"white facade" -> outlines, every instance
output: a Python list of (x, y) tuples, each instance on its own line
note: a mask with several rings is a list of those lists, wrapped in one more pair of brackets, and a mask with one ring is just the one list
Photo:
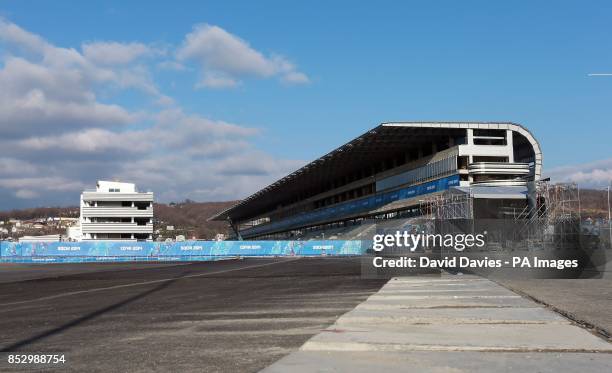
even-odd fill
[[(460, 186), (525, 186), (527, 180), (540, 180), (542, 172), (542, 153), (539, 143), (527, 129), (520, 125), (513, 123), (425, 123), (386, 123), (382, 126), (424, 128), (465, 129), (465, 141), (460, 144), (449, 144), (457, 145), (458, 159), (458, 170), (461, 177)], [(520, 144), (515, 143), (515, 139), (523, 140)], [(528, 154), (523, 153), (519, 150), (528, 150)]]
[(153, 230), (153, 202), (154, 198), (152, 192), (138, 192), (135, 185), (136, 184), (104, 181), (98, 181), (95, 191), (84, 191), (81, 196), (80, 209), (80, 225), (83, 240), (152, 240)]
[(459, 156), (467, 159), (468, 169), (460, 168), (459, 172), (465, 180), (461, 182), (462, 186), (474, 185), (483, 186), (526, 186), (526, 180), (530, 178), (538, 181), (541, 173), (541, 153), (539, 154), (539, 144), (529, 135), (528, 141), (534, 140), (531, 144), (536, 153), (531, 169), (529, 164), (515, 160), (515, 148), (513, 142), (514, 132), (520, 133), (521, 127), (514, 125), (506, 125), (506, 127), (477, 127), (467, 129), (466, 144), (458, 145)]

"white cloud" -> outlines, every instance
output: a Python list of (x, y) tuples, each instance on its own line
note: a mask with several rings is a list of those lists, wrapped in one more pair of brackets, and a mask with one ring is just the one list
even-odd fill
[(13, 137), (26, 135), (35, 132), (47, 133), (54, 132), (61, 132), (94, 125), (114, 126), (127, 124), (133, 122), (137, 119), (137, 115), (117, 105), (97, 102), (95, 96), (78, 72), (55, 70), (45, 66), (37, 65), (22, 59), (11, 57), (6, 62), (4, 67), (0, 71), (0, 135)]
[(102, 125), (106, 126), (123, 125), (134, 122), (138, 117), (119, 105), (102, 103), (97, 100), (94, 90), (96, 84), (104, 82), (119, 84), (121, 80), (114, 71), (101, 69), (89, 63), (77, 52), (71, 49), (58, 48), (51, 45), (38, 36), (30, 33), (11, 23), (0, 19), (0, 40), (5, 42), (10, 47), (22, 47), (36, 56), (16, 56), (10, 53), (5, 57), (4, 64), (0, 70), (0, 135), (14, 137), (26, 136), (36, 131), (43, 133), (68, 131), (89, 126)]
[(612, 158), (581, 164), (558, 167), (545, 172), (545, 176), (551, 177), (551, 181), (556, 182), (574, 182), (584, 187), (588, 187), (599, 188), (607, 186), (612, 183)]
[[(173, 70), (186, 69), (178, 60), (169, 65), (154, 60), (161, 56), (144, 44), (136, 42), (128, 44), (101, 42), (83, 44), (83, 52), (73, 49), (54, 46), (41, 37), (0, 18), (0, 47), (7, 47), (0, 57), (0, 166), (0, 205), (6, 207), (77, 203), (80, 190), (93, 186), (98, 179), (117, 179), (135, 182), (143, 189), (154, 190), (159, 201), (183, 199), (216, 200), (243, 197), (302, 165), (303, 161), (279, 160), (255, 148), (252, 141), (261, 134), (259, 129), (184, 112), (172, 99), (161, 92), (151, 74), (150, 66)], [(305, 83), (308, 78), (284, 58), (277, 56), (265, 56), (241, 40), (219, 28), (203, 26), (194, 30), (194, 46), (194, 50), (184, 51), (186, 59), (195, 60), (202, 41), (213, 44), (213, 51), (226, 53), (208, 62), (209, 55), (200, 55), (208, 67), (202, 73), (202, 84), (208, 87), (225, 88), (241, 84), (240, 78), (247, 76), (274, 77), (286, 83)], [(135, 110), (113, 103), (113, 95), (129, 89), (153, 100), (147, 110)], [(226, 65), (235, 56), (244, 60)]]
[[(200, 156), (227, 153), (252, 146), (244, 140), (260, 133), (258, 129), (241, 126), (221, 121), (216, 121), (196, 115), (187, 115), (179, 109), (167, 109), (157, 114), (154, 118), (155, 123), (145, 128), (137, 129), (110, 130), (101, 128), (89, 128), (57, 135), (49, 134), (33, 136), (4, 143), (0, 139), (0, 146), (17, 155), (39, 151), (72, 153), (81, 157), (85, 154), (93, 154), (118, 151), (133, 155), (137, 153), (144, 154), (157, 150), (161, 150), (181, 154), (187, 154)], [(7, 163), (0, 157), (0, 167)]]
[(23, 199), (31, 199), (39, 197), (40, 195), (39, 193), (29, 190), (24, 189), (20, 189), (15, 192), (15, 196), (18, 198)]
[[(125, 44), (110, 42), (83, 44), (87, 56), (74, 49), (54, 46), (39, 36), (22, 29), (18, 26), (0, 18), (0, 44), (6, 44), (7, 50), (4, 65), (0, 70), (0, 111), (0, 128), (3, 120), (17, 121), (31, 117), (58, 125), (65, 122), (67, 127), (72, 128), (75, 122), (89, 121), (93, 123), (120, 123), (133, 122), (135, 118), (130, 118), (127, 110), (119, 106), (100, 103), (95, 92), (101, 88), (114, 88), (122, 90), (133, 88), (152, 96), (156, 102), (167, 104), (173, 102), (170, 98), (161, 94), (145, 66), (129, 64), (145, 54), (162, 53), (140, 43)], [(91, 117), (84, 119), (82, 113), (91, 113)]]
[[(47, 185), (58, 183), (66, 185), (67, 180), (75, 180), (74, 189), (93, 185), (96, 179), (116, 179), (136, 182), (141, 188), (154, 190), (159, 201), (165, 201), (188, 198), (203, 200), (233, 199), (244, 196), (301, 166), (304, 162), (276, 159), (254, 147), (251, 140), (260, 133), (258, 129), (186, 114), (179, 109), (167, 109), (155, 116), (153, 125), (140, 129), (112, 129), (90, 128), (58, 135), (33, 136), (16, 141), (0, 142), (0, 147), (8, 150), (15, 158), (9, 161), (0, 159), (0, 170), (16, 166), (33, 169), (35, 163), (37, 172), (29, 176), (0, 179), (0, 187), (22, 192), (22, 196), (29, 195), (33, 198), (52, 199), (57, 192), (65, 196), (69, 191), (52, 191)], [(72, 199), (79, 198), (76, 192)]]
[(181, 109), (169, 109), (161, 112), (156, 116), (157, 125), (154, 128), (155, 132), (163, 133), (162, 137), (165, 143), (169, 143), (176, 146), (172, 141), (177, 138), (186, 139), (193, 141), (210, 140), (222, 137), (247, 137), (259, 134), (261, 131), (255, 128), (246, 127), (222, 121), (216, 121), (197, 115), (191, 115), (185, 114)]
[(6, 178), (0, 179), (0, 187), (33, 190), (65, 191), (75, 191), (82, 190), (85, 186), (80, 182), (61, 177), (53, 176), (44, 176), (42, 177), (16, 178)]
[(157, 67), (161, 69), (177, 71), (186, 71), (187, 69), (184, 65), (178, 62), (174, 61), (162, 61), (157, 64)]
[(177, 58), (181, 61), (192, 60), (197, 62), (203, 71), (204, 77), (199, 86), (219, 88), (225, 88), (236, 85), (239, 77), (246, 76), (252, 76), (262, 78), (278, 77), (284, 81), (297, 84), (309, 82), (307, 76), (297, 70), (296, 66), (283, 57), (278, 55), (267, 56), (251, 47), (246, 41), (232, 34), (217, 26), (202, 24), (194, 27), (193, 31), (187, 35), (182, 45), (177, 52)]
[(155, 50), (142, 43), (134, 42), (130, 43), (108, 42), (94, 42), (82, 44), (82, 48), (85, 58), (94, 63), (104, 65), (123, 65), (128, 64), (141, 57), (157, 53)]
[(98, 128), (92, 128), (77, 132), (64, 134), (58, 136), (36, 137), (32, 137), (21, 140), (15, 143), (16, 147), (24, 149), (26, 151), (57, 151), (61, 150), (76, 153), (97, 153), (109, 151), (121, 151), (125, 153), (144, 152), (152, 150), (152, 143), (142, 142), (140, 138), (141, 131), (114, 132)]
[(0, 19), (0, 39), (10, 43), (14, 44), (31, 51), (38, 51), (47, 47), (48, 43), (39, 36), (28, 32), (16, 25), (1, 18)]
[(37, 167), (25, 161), (17, 159), (5, 157), (0, 157), (0, 174), (5, 176), (10, 175), (29, 175), (33, 174), (37, 171)]
[(300, 72), (290, 72), (283, 76), (282, 78), (284, 82), (292, 84), (302, 84), (309, 83), (309, 78), (304, 74)]
[(196, 84), (197, 88), (203, 87), (214, 88), (231, 88), (235, 87), (240, 84), (237, 80), (227, 75), (213, 72), (205, 72), (203, 77), (201, 81)]

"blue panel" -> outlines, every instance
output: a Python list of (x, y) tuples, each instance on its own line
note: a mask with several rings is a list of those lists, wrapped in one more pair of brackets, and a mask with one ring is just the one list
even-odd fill
[(290, 218), (249, 229), (243, 231), (244, 234), (251, 234), (269, 231), (273, 229), (291, 226), (308, 222), (314, 222), (332, 217), (341, 217), (361, 211), (363, 211), (382, 206), (397, 200), (407, 199), (426, 194), (445, 190), (452, 186), (459, 185), (459, 175), (453, 175), (440, 179), (395, 191), (382, 193), (377, 195), (351, 201), (339, 203), (332, 207), (317, 210), (299, 215), (299, 219), (294, 218)]
[(99, 241), (71, 242), (45, 242), (25, 243), (1, 241), (0, 246), (0, 262), (89, 262), (112, 261), (176, 261), (217, 260), (241, 256), (306, 256), (329, 255), (362, 255), (371, 244), (367, 241), (191, 241), (166, 243), (162, 242), (133, 242)]

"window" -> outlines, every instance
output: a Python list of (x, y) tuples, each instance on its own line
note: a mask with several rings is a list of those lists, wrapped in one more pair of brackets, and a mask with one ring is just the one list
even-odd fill
[(476, 145), (506, 145), (506, 130), (484, 129), (473, 129), (474, 143)]
[(109, 192), (115, 192), (119, 193), (120, 191), (120, 189), (118, 188), (109, 188)]
[(473, 162), (475, 163), (480, 162), (484, 162), (503, 163), (508, 163), (509, 161), (508, 157), (490, 156), (474, 156), (473, 158)]

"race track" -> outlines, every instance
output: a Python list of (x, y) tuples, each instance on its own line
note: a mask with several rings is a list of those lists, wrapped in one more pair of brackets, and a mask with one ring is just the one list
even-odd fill
[(120, 263), (28, 266), (14, 267), (7, 265), (0, 266), (0, 351), (12, 351), (66, 354), (66, 363), (60, 370), (81, 371), (162, 371), (253, 372), (263, 368), (298, 348), (313, 335), (318, 333), (381, 287), (385, 280), (361, 280), (359, 258), (284, 258), (280, 259), (255, 259), (158, 265)]

